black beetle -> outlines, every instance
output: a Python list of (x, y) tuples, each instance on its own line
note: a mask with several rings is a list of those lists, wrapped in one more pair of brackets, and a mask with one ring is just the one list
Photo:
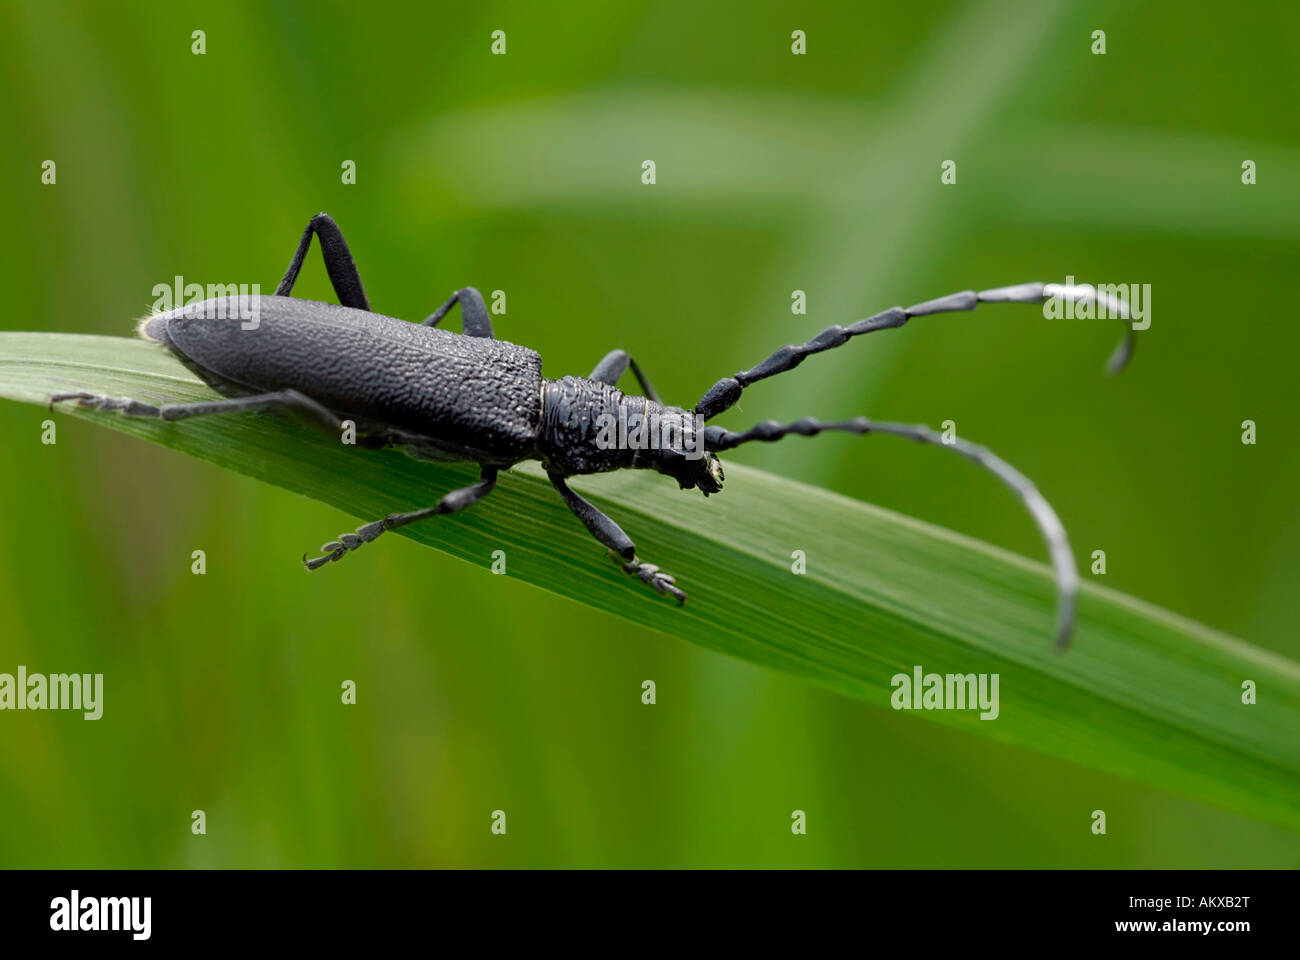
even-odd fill
[[(724, 474), (716, 453), (745, 443), (832, 431), (892, 434), (949, 448), (991, 470), (1018, 494), (1036, 521), (1048, 545), (1059, 585), (1058, 646), (1068, 643), (1078, 577), (1065, 532), (1054, 510), (1023, 475), (982, 447), (914, 425), (856, 419), (825, 424), (810, 418), (784, 425), (770, 420), (740, 434), (702, 423), (734, 405), (747, 385), (794, 368), (808, 355), (838, 347), (857, 335), (902, 326), (914, 317), (972, 309), (982, 302), (1040, 303), (1055, 295), (1081, 300), (1098, 297), (1093, 289), (1035, 283), (952, 295), (904, 309), (896, 307), (846, 326), (831, 326), (800, 346), (785, 346), (753, 368), (718, 380), (691, 410), (663, 404), (635, 361), (622, 349), (608, 353), (588, 376), (545, 380), (537, 352), (494, 338), (487, 307), (475, 287), (461, 288), (419, 325), (372, 312), (352, 255), (335, 221), (323, 212), (311, 219), (273, 296), (258, 299), (258, 323), (249, 326), (231, 298), (214, 298), (146, 318), (139, 326), (142, 336), (161, 343), (228, 400), (156, 406), (131, 399), (78, 393), (53, 395), (51, 403), (74, 399), (88, 407), (168, 420), (208, 414), (271, 408), (298, 410), (338, 431), (351, 419), (363, 447), (399, 446), (418, 459), (473, 461), (481, 466), (480, 481), (447, 494), (429, 508), (386, 516), (322, 546), (325, 555), (303, 560), (309, 570), (338, 559), (387, 530), (432, 516), (456, 512), (478, 502), (494, 488), (499, 470), (526, 459), (540, 459), (564, 502), (622, 565), (660, 593), (686, 600), (673, 577), (638, 559), (633, 542), (615, 522), (567, 486), (566, 477), (629, 468), (654, 469), (708, 495), (722, 490)], [(289, 297), (314, 234), (318, 239), (339, 306)], [(1130, 328), (1110, 363), (1112, 373), (1123, 367), (1131, 353), (1134, 338)], [(456, 303), (461, 305), (463, 335), (436, 326)], [(615, 385), (630, 367), (645, 396), (624, 395)], [(1127, 317), (1118, 301), (1107, 303), (1114, 316)]]

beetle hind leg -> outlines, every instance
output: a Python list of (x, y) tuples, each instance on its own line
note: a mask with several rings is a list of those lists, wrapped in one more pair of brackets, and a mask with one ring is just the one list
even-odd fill
[(59, 402), (77, 400), (80, 407), (106, 412), (118, 412), (125, 416), (173, 421), (196, 416), (278, 408), (302, 413), (332, 431), (340, 429), (342, 424), (335, 415), (320, 403), (293, 389), (288, 389), (269, 393), (207, 401), (164, 404), (160, 406), (125, 397), (117, 397), (81, 392), (54, 394), (49, 401), (50, 407)]
[(50, 410), (57, 403), (73, 400), (77, 401), (79, 407), (106, 412), (119, 412), (127, 416), (157, 418), (162, 416), (160, 407), (130, 398), (122, 397), (113, 397), (85, 392), (71, 392), (52, 395), (49, 400)]
[(434, 506), (404, 513), (395, 513), (357, 528), (354, 533), (340, 535), (338, 539), (325, 544), (321, 548), (324, 555), (309, 559), (304, 553), (303, 562), (307, 570), (315, 570), (329, 562), (336, 562), (349, 552), (375, 540), (384, 532), (433, 516), (458, 512), (478, 502), (494, 489), (499, 469), (487, 466), (482, 472), (480, 480), (475, 484), (449, 492)]
[(276, 296), (289, 296), (301, 270), (313, 235), (318, 238), (329, 278), (341, 305), (368, 311), (370, 307), (356, 264), (336, 222), (325, 212), (312, 217), (303, 233), (290, 264), (275, 291)]

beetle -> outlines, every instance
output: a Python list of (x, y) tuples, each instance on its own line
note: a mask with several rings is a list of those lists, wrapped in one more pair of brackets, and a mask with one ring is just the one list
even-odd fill
[[(475, 287), (460, 288), (419, 325), (372, 312), (353, 256), (336, 222), (323, 212), (310, 220), (272, 297), (260, 297), (257, 325), (231, 322), (243, 316), (229, 297), (217, 297), (144, 318), (138, 333), (161, 344), (226, 399), (161, 405), (82, 392), (55, 394), (49, 404), (75, 399), (81, 406), (168, 421), (237, 411), (278, 409), (298, 412), (337, 432), (352, 420), (360, 447), (375, 449), (394, 446), (419, 459), (474, 462), (481, 468), (478, 482), (449, 492), (428, 508), (385, 516), (323, 545), (321, 556), (302, 559), (309, 571), (334, 562), (391, 529), (470, 507), (492, 492), (500, 471), (526, 459), (539, 459), (563, 502), (628, 573), (680, 603), (687, 598), (672, 576), (638, 557), (634, 543), (618, 524), (567, 484), (568, 477), (630, 468), (655, 470), (706, 496), (721, 492), (725, 475), (717, 454), (751, 442), (832, 431), (887, 434), (941, 446), (970, 459), (996, 475), (1019, 497), (1041, 530), (1054, 566), (1058, 592), (1057, 643), (1063, 650), (1070, 636), (1078, 578), (1063, 524), (1028, 478), (983, 447), (916, 425), (868, 420), (764, 422), (742, 433), (702, 424), (735, 405), (747, 386), (794, 369), (809, 356), (839, 347), (857, 336), (900, 327), (919, 317), (974, 309), (981, 302), (1041, 303), (1054, 296), (1081, 301), (1100, 297), (1115, 317), (1127, 318), (1123, 303), (1093, 288), (1034, 283), (954, 294), (905, 308), (895, 307), (845, 326), (831, 326), (801, 345), (785, 345), (755, 366), (715, 382), (691, 409), (664, 404), (634, 358), (620, 348), (606, 354), (587, 377), (543, 378), (539, 353), (496, 338), (484, 299)], [(339, 305), (290, 297), (314, 235)], [(1110, 360), (1111, 373), (1123, 368), (1133, 351), (1133, 331), (1126, 323), (1126, 335)], [(463, 334), (437, 326), (459, 304)], [(624, 394), (616, 384), (630, 370), (643, 394)], [(661, 442), (643, 442), (652, 423)]]

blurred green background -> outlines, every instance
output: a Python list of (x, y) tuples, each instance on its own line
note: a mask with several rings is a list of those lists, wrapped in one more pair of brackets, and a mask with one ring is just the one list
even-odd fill
[[(1274, 650), (1300, 656), (1300, 512), (1296, 505), (1294, 273), (1300, 248), (1300, 7), (1294, 3), (1078, 2), (747, 3), (5, 3), (0, 4), (4, 328), (128, 335), (161, 281), (276, 283), (309, 216), (326, 209), (342, 223), (377, 311), (418, 321), (460, 284), (508, 293), (497, 335), (540, 350), (549, 376), (586, 372), (612, 347), (631, 350), (667, 399), (689, 406), (712, 381), (829, 325), (949, 292), (1040, 279), (1153, 284), (1152, 321), (1128, 374), (1111, 382), (1100, 371), (1118, 331), (1100, 321), (1048, 322), (1032, 307), (990, 307), (867, 338), (750, 392), (727, 425), (811, 415), (955, 422), (1032, 476), (1063, 516), (1079, 559), (1107, 550), (1108, 584)], [(1296, 866), (1300, 836), (1183, 799), (858, 702), (664, 637), (398, 538), (321, 576), (305, 576), (296, 555), (357, 522), (332, 509), (64, 416), (56, 447), (39, 444), (42, 409), (1, 403), (0, 671), (106, 673), (104, 719), (41, 712), (0, 714), (0, 866)], [(735, 453), (734, 458), (902, 511), (1040, 558), (1038, 534), (996, 481), (913, 445), (828, 437)], [(295, 293), (333, 299), (314, 250)], [(1092, 837), (1087, 813), (1105, 808), (1110, 834)], [(808, 316), (790, 315), (791, 290), (808, 291)], [(208, 835), (190, 835), (190, 810), (207, 811)], [(793, 809), (808, 811), (809, 835), (790, 835)], [(357, 681), (359, 704), (339, 705), (342, 680)], [(190, 575), (193, 549), (207, 550), (208, 575)], [(489, 833), (492, 810), (508, 813), (508, 836)], [(807, 55), (790, 54), (791, 30), (807, 31)], [(642, 680), (657, 681), (658, 705), (640, 704)], [(489, 55), (494, 29), (507, 31), (507, 55)], [(657, 185), (640, 184), (642, 160), (657, 161)], [(957, 162), (957, 185), (940, 185), (939, 165)], [(1246, 418), (1258, 422), (1258, 445), (1239, 442)], [(1258, 164), (1258, 185), (1240, 184), (1244, 159)], [(57, 185), (40, 184), (44, 160), (57, 161)], [(1106, 30), (1107, 55), (1089, 53), (1095, 29)], [(190, 53), (194, 29), (206, 31), (206, 55)], [(356, 185), (341, 184), (343, 161), (356, 161)]]

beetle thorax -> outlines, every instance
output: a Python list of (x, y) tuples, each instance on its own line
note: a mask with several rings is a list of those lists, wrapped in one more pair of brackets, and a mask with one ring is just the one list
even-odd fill
[(697, 466), (710, 455), (704, 454), (702, 422), (692, 412), (633, 395), (626, 395), (614, 386), (578, 377), (566, 377), (543, 384), (543, 417), (539, 451), (550, 468), (566, 476), (632, 468), (655, 469), (678, 477), (684, 467)]

